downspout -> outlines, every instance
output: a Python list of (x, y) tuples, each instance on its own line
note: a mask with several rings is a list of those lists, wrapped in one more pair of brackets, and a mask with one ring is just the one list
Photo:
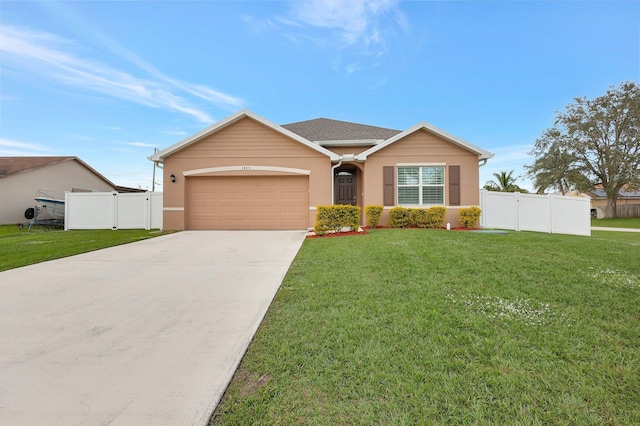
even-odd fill
[(486, 164), (488, 160), (489, 159), (484, 158), (486, 159), (483, 159), (479, 160), (479, 167), (481, 167), (485, 165), (486, 165)]

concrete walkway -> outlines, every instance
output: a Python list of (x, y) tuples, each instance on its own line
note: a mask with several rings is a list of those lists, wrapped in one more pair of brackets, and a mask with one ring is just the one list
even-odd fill
[(305, 237), (305, 232), (251, 231), (187, 231), (0, 273), (0, 425), (205, 425), (215, 408)]
[(593, 231), (603, 231), (624, 232), (633, 232), (640, 233), (640, 229), (634, 228), (623, 228), (603, 227), (591, 227), (592, 232)]

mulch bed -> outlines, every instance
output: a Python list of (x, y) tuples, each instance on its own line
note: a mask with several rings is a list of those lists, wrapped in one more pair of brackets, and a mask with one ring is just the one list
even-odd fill
[[(307, 239), (318, 238), (326, 238), (347, 236), (362, 235), (366, 235), (368, 230), (372, 228), (367, 226), (363, 226), (361, 231), (353, 231), (332, 233), (328, 233), (324, 235), (320, 236), (314, 234), (305, 236)], [(481, 228), (452, 227), (451, 230), (454, 231), (467, 231), (480, 230)], [(389, 227), (385, 226), (378, 226), (374, 229), (394, 229)], [(410, 227), (404, 229), (423, 229), (416, 227)], [(440, 228), (440, 230), (447, 230), (444, 228)]]

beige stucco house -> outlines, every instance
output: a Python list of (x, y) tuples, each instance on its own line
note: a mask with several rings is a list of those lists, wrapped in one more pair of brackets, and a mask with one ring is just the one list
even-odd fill
[(448, 207), (447, 221), (456, 224), (458, 208), (479, 205), (479, 167), (492, 157), (491, 153), (424, 122), (403, 131), (321, 118), (284, 125), (279, 125), (244, 109), (148, 158), (164, 165), (164, 228), (173, 230), (192, 229), (308, 229), (314, 226), (317, 205), (352, 204), (363, 208), (368, 205), (385, 205), (381, 225), (388, 223), (388, 212), (394, 205), (425, 208), (436, 205)]
[[(638, 217), (640, 210), (640, 191), (636, 191), (630, 190), (626, 184), (619, 192), (616, 203), (618, 216), (623, 217)], [(572, 191), (567, 195), (578, 196), (586, 196), (590, 198), (591, 206), (591, 216), (594, 218), (603, 218), (607, 217), (612, 213), (607, 211), (608, 199), (604, 190), (600, 185), (596, 188), (582, 192), (576, 191)]]
[(77, 157), (73, 156), (35, 157), (0, 157), (0, 224), (26, 223), (25, 212), (28, 208), (33, 208), (36, 204), (34, 198), (39, 190), (52, 197), (64, 199), (64, 192), (75, 190), (87, 190), (112, 191), (119, 188)]

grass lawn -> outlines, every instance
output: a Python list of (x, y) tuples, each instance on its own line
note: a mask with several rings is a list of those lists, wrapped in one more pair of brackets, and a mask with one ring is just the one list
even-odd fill
[(30, 231), (26, 228), (19, 230), (16, 225), (0, 225), (0, 271), (6, 270), (27, 265), (108, 247), (128, 243), (161, 235), (160, 231), (132, 230), (86, 230), (64, 231), (60, 228), (39, 226), (33, 226)]
[(536, 425), (549, 424), (606, 425), (640, 424), (640, 234), (596, 232), (590, 237), (514, 232), (504, 235), (434, 230), (384, 230), (371, 230), (370, 235), (306, 240), (213, 418), (211, 424), (483, 424)]
[(591, 219), (591, 226), (602, 227), (607, 227), (630, 228), (640, 228), (640, 218), (620, 218), (608, 219)]

